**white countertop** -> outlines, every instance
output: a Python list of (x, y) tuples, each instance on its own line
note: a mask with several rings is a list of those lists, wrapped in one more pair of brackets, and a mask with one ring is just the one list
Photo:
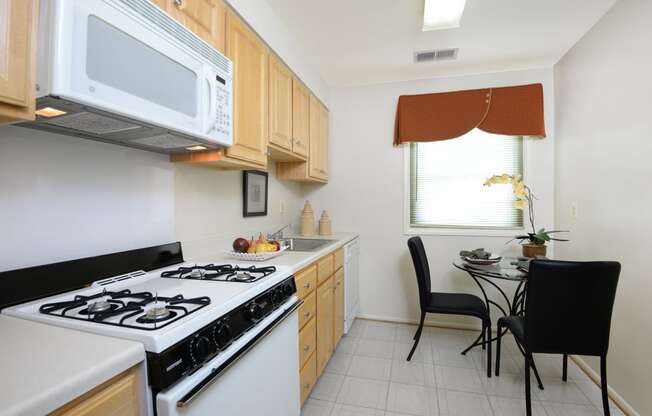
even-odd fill
[(145, 359), (145, 351), (141, 343), (91, 334), (6, 316), (0, 315), (0, 372), (3, 376), (0, 380), (0, 415), (43, 415), (53, 411), (95, 387), (139, 363)]
[[(297, 272), (325, 255), (343, 246), (359, 236), (357, 233), (345, 232), (338, 232), (328, 236), (315, 235), (307, 237), (290, 235), (284, 238), (306, 238), (311, 239), (334, 240), (331, 244), (325, 245), (317, 250), (308, 252), (290, 251), (286, 251), (281, 255), (264, 262), (256, 262), (257, 265), (266, 265), (289, 266), (292, 273)], [(185, 261), (191, 261), (206, 262), (204, 261), (231, 263), (238, 261), (228, 257), (224, 253), (225, 247), (210, 247), (202, 247), (201, 252), (206, 254), (196, 258), (190, 257)]]

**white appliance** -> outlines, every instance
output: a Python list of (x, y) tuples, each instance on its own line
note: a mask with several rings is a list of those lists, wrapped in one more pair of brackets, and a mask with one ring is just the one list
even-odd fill
[(49, 0), (40, 2), (38, 49), (37, 119), (22, 126), (40, 129), (164, 153), (175, 153), (231, 146), (233, 141), (232, 128), (232, 62), (148, 0)]
[(359, 250), (360, 246), (359, 242), (359, 238), (356, 238), (344, 246), (344, 268), (345, 290), (345, 311), (344, 332), (347, 334), (359, 311)]
[[(237, 416), (245, 414), (264, 414), (268, 416), (300, 416), (300, 394), (298, 343), (298, 308), (302, 302), (295, 296), (296, 286), (288, 268), (283, 266), (262, 266), (264, 273), (256, 274), (254, 264), (223, 265), (187, 263), (177, 263), (170, 267), (157, 269), (150, 272), (138, 271), (96, 281), (88, 287), (4, 308), (2, 313), (16, 317), (64, 327), (142, 342), (147, 352), (148, 388), (148, 413), (160, 416), (193, 416), (212, 414), (219, 410), (220, 416)], [(53, 271), (75, 273), (77, 265), (40, 266), (36, 268), (39, 273)], [(130, 254), (122, 257), (113, 257), (108, 261), (133, 262), (137, 256)], [(20, 278), (26, 276), (24, 270), (8, 273)], [(141, 257), (149, 261), (153, 258), (150, 251)], [(91, 260), (94, 265), (103, 265), (101, 255), (97, 261)]]

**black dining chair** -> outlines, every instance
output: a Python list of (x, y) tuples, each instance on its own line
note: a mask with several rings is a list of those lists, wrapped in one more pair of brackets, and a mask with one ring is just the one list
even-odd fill
[(530, 265), (527, 283), (524, 316), (512, 316), (500, 318), (498, 324), (496, 375), (499, 377), (501, 340), (503, 328), (509, 329), (525, 352), (525, 373), (526, 415), (531, 416), (530, 369), (534, 353), (558, 354), (563, 355), (562, 380), (567, 381), (567, 362), (569, 354), (600, 356), (601, 384), (604, 416), (610, 416), (607, 385), (607, 359), (612, 312), (620, 271), (620, 264), (616, 262), (578, 262), (543, 260), (533, 260)]
[[(418, 345), (423, 329), (426, 313), (472, 316), (481, 319), (483, 339), (491, 340), (491, 322), (488, 309), (484, 302), (477, 296), (469, 294), (431, 292), (431, 279), (428, 262), (422, 240), (418, 236), (409, 238), (408, 243), (416, 274), (418, 287), (421, 314), (419, 326), (414, 336), (414, 344), (407, 358), (410, 361)], [(491, 377), (492, 372), (491, 365), (491, 341), (486, 343), (487, 355), (487, 376)]]

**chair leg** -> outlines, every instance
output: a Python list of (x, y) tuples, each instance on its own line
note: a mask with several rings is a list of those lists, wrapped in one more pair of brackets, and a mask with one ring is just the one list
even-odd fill
[(486, 333), (483, 327), (482, 338), (482, 349), (485, 350), (486, 348), (486, 342), (487, 338), (486, 337)]
[(565, 383), (567, 380), (567, 370), (568, 360), (568, 356), (569, 355), (565, 354), (563, 356), (563, 370), (562, 379)]
[(499, 325), (497, 328), (497, 344), (496, 357), (495, 376), (499, 376), (500, 367), (501, 349), (502, 329)]
[(531, 397), (530, 374), (530, 369), (532, 360), (529, 352), (526, 352), (525, 357), (525, 384), (526, 406), (526, 416), (532, 416), (531, 401)]
[(410, 361), (415, 351), (420, 339), (424, 323), (426, 313), (423, 310), (421, 313), (420, 323), (414, 338), (414, 344), (407, 358), (407, 361)]
[(607, 374), (607, 369), (606, 354), (602, 354), (600, 358), (601, 389), (604, 415), (606, 416), (610, 416), (609, 401), (608, 393)]
[(530, 356), (530, 360), (531, 366), (535, 375), (536, 379), (537, 379), (538, 387), (540, 390), (544, 390), (544, 386), (543, 385), (537, 369), (536, 366), (536, 365), (532, 356)]
[(491, 378), (492, 374), (492, 355), (491, 328), (491, 324), (492, 323), (488, 322), (487, 327), (487, 338), (489, 341), (487, 344), (487, 374), (488, 378)]

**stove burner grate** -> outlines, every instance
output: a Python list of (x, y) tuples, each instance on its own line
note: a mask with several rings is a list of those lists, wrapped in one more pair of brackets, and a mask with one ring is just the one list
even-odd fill
[(160, 277), (195, 280), (222, 281), (245, 283), (253, 283), (275, 272), (277, 267), (271, 266), (256, 266), (242, 267), (235, 265), (226, 264), (220, 265), (209, 264), (204, 266), (197, 265), (190, 267), (179, 267), (177, 270), (163, 271)]
[[(41, 313), (55, 316), (129, 328), (145, 330), (152, 330), (159, 329), (188, 315), (210, 304), (210, 298), (202, 297), (187, 299), (180, 295), (172, 297), (160, 297), (148, 292), (133, 293), (128, 290), (113, 292), (104, 290), (100, 293), (90, 296), (77, 296), (71, 301), (58, 302), (41, 305), (39, 309)], [(118, 322), (108, 320), (112, 318), (119, 318)]]

